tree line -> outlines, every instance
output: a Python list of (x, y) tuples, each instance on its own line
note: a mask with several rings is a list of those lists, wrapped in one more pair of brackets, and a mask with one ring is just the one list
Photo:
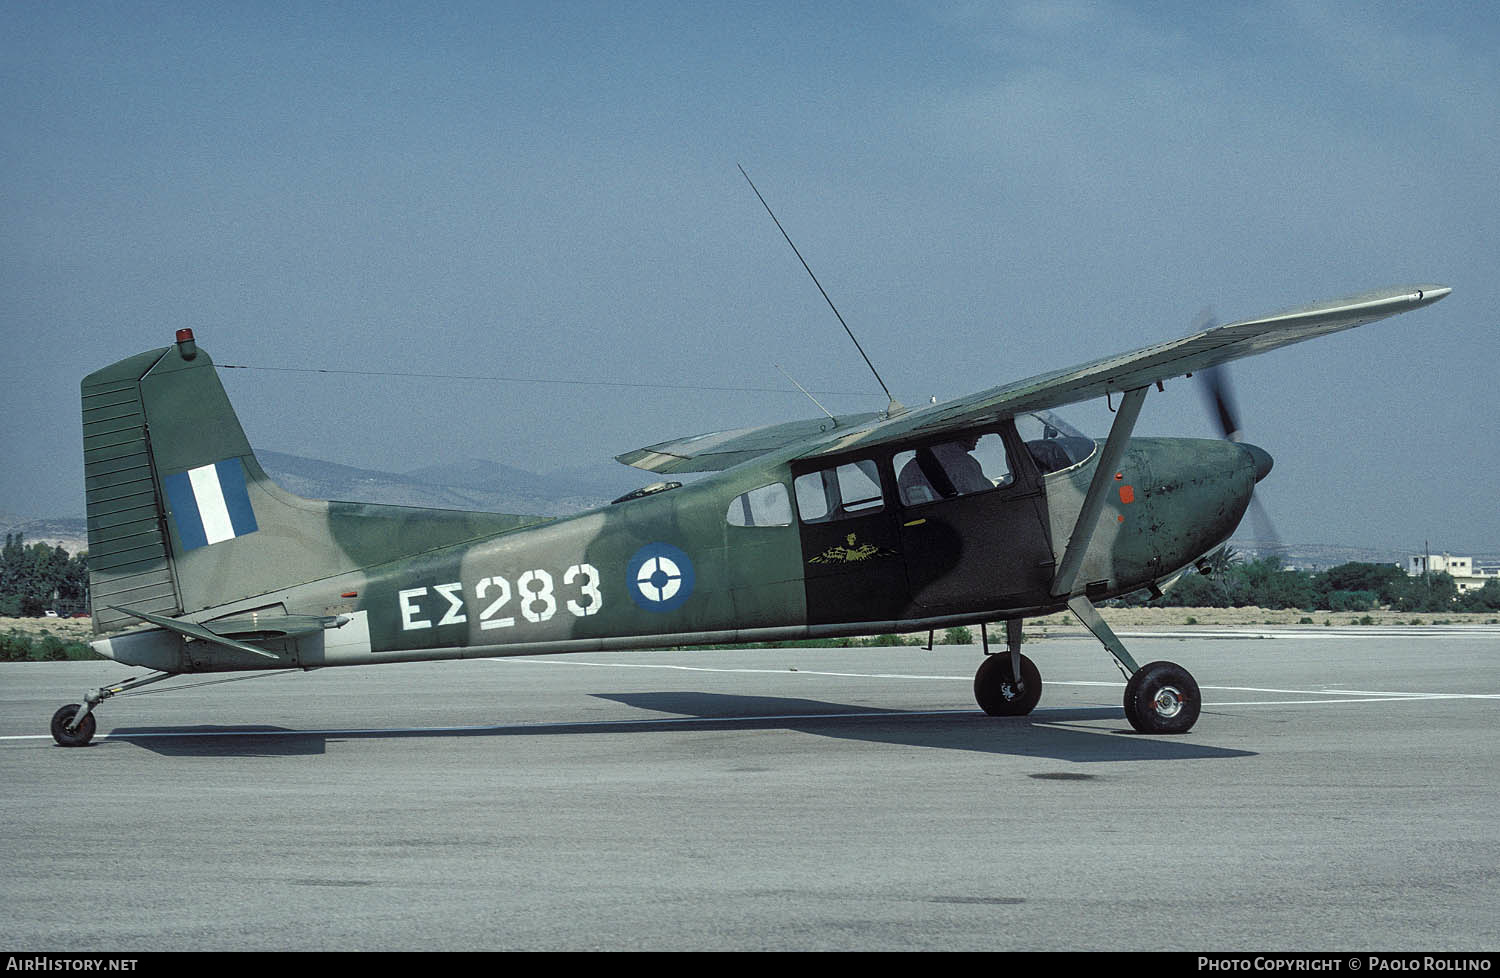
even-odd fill
[(1488, 580), (1482, 588), (1460, 593), (1453, 577), (1445, 572), (1412, 577), (1395, 565), (1350, 562), (1319, 572), (1284, 569), (1274, 556), (1246, 560), (1226, 546), (1205, 559), (1207, 574), (1195, 569), (1184, 574), (1158, 599), (1143, 590), (1123, 600), (1122, 604), (1173, 607), (1222, 607), (1255, 606), (1266, 608), (1362, 612), (1383, 608), (1406, 612), (1487, 612), (1500, 610), (1500, 580)]
[(6, 534), (4, 549), (0, 553), (0, 617), (40, 617), (50, 610), (65, 615), (87, 610), (87, 573), (86, 554), (70, 555), (65, 547), (43, 543), (25, 544), (22, 534)]

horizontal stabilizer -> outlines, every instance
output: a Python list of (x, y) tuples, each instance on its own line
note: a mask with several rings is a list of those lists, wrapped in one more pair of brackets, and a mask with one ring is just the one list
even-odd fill
[(266, 658), (276, 659), (281, 658), (272, 653), (237, 640), (219, 635), (202, 625), (147, 612), (119, 606), (109, 606), (114, 610), (188, 637), (213, 643)]

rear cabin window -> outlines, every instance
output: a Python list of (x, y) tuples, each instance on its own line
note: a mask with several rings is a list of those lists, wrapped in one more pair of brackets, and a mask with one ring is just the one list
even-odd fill
[(789, 494), (783, 483), (773, 483), (739, 495), (732, 500), (726, 513), (726, 520), (730, 525), (744, 527), (789, 526), (792, 520), (792, 513)]
[(1014, 480), (1002, 437), (997, 433), (988, 433), (934, 444), (898, 453), (893, 457), (893, 466), (898, 478), (898, 491), (902, 504), (908, 506), (977, 493), (1008, 485)]
[(805, 523), (817, 523), (880, 511), (884, 504), (878, 468), (874, 460), (861, 460), (798, 476), (793, 484), (801, 520)]

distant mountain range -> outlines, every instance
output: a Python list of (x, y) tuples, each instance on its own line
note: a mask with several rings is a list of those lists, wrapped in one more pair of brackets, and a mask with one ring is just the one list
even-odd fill
[(283, 453), (259, 451), (255, 454), (270, 476), (286, 490), (308, 498), (537, 515), (567, 515), (602, 505), (632, 490), (661, 479), (650, 473), (613, 463), (573, 468), (541, 475), (482, 459), (428, 467), (402, 474), (359, 468)]
[(25, 544), (46, 543), (50, 546), (62, 546), (72, 555), (86, 549), (86, 520), (78, 517), (65, 517), (29, 519), (4, 514), (0, 514), (0, 532), (7, 536), (18, 533), (22, 535)]
[[(567, 469), (541, 475), (491, 461), (477, 460), (421, 468), (404, 474), (355, 467), (285, 453), (257, 451), (257, 457), (270, 476), (287, 491), (309, 498), (536, 515), (563, 516), (600, 506), (636, 488), (660, 480), (654, 474), (615, 463), (605, 463)], [(1282, 545), (1275, 549), (1285, 565), (1314, 572), (1351, 561), (1405, 565), (1408, 551), (1313, 544)], [(72, 553), (86, 548), (86, 521), (79, 517), (28, 519), (0, 515), (0, 533), (22, 533), (26, 542), (60, 543)], [(1272, 553), (1271, 548), (1251, 538), (1231, 540), (1231, 545), (1247, 558)], [(1500, 555), (1449, 549), (1450, 553), (1472, 557), (1481, 564), (1500, 564)]]
[[(657, 475), (613, 462), (566, 469), (543, 475), (483, 460), (427, 467), (403, 474), (355, 467), (280, 452), (256, 451), (256, 458), (276, 483), (292, 493), (309, 498), (534, 515), (563, 516), (600, 506), (630, 491), (661, 480)], [(64, 546), (71, 554), (86, 549), (87, 523), (83, 517), (57, 517), (32, 519), (0, 514), (0, 534), (22, 534), (26, 542)]]

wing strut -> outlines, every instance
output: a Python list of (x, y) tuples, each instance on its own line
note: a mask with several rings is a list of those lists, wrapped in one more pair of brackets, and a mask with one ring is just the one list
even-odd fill
[(1095, 531), (1104, 501), (1127, 446), (1148, 389), (1143, 386), (1126, 392), (1101, 452), (1089, 488), (1052, 583), (1051, 594), (1055, 597), (1068, 596), (1072, 590)]
[(1138, 665), (1098, 612), (1086, 594), (1070, 595), (1097, 527), (1105, 498), (1111, 487), (1142, 407), (1148, 389), (1143, 386), (1126, 392), (1101, 452), (1083, 504), (1053, 581), (1051, 592), (1054, 597), (1068, 597), (1068, 607), (1108, 650), (1128, 679), (1140, 670)]

